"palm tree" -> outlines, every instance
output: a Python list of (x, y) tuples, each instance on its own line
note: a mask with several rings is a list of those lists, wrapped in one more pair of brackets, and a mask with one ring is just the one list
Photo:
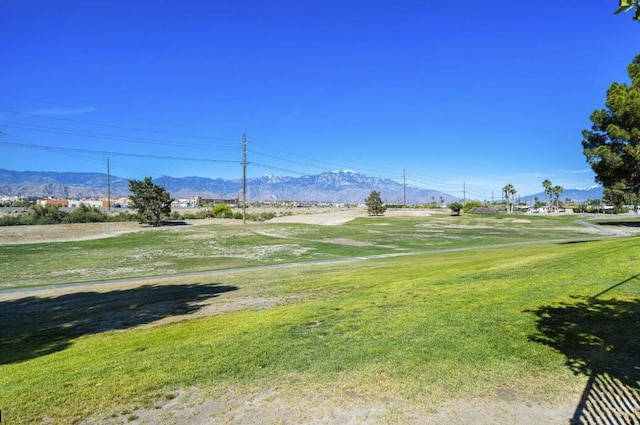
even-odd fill
[(513, 211), (511, 199), (512, 195), (513, 197), (517, 192), (517, 191), (513, 185), (509, 183), (502, 188), (502, 190), (506, 204), (508, 213), (512, 213)]
[(551, 196), (552, 190), (551, 192), (552, 185), (551, 181), (549, 179), (545, 179), (542, 183), (542, 184), (544, 188), (544, 192), (547, 197), (547, 206), (550, 206)]
[(558, 208), (560, 207), (560, 203), (559, 199), (560, 195), (564, 192), (564, 188), (562, 186), (556, 185), (551, 189), (551, 193), (556, 197), (555, 205), (556, 203), (556, 208)]

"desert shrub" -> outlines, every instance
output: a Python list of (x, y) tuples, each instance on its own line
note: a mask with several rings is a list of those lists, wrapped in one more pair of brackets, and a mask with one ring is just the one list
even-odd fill
[(20, 225), (31, 224), (28, 216), (24, 214), (18, 215), (6, 216), (0, 217), (0, 226), (11, 226)]
[(43, 206), (35, 205), (30, 209), (29, 213), (29, 217), (30, 223), (26, 223), (29, 224), (43, 225), (50, 224), (57, 224), (62, 223), (64, 219), (67, 214), (59, 209), (59, 207), (48, 205)]
[(465, 202), (462, 211), (465, 213), (467, 213), (473, 209), (476, 208), (482, 207), (482, 203), (479, 201), (472, 200), (470, 201)]
[(81, 203), (79, 207), (75, 210), (69, 213), (64, 217), (63, 221), (66, 223), (83, 223), (104, 222), (108, 219), (107, 215), (102, 211), (95, 207), (91, 207), (87, 205)]
[(123, 222), (138, 221), (137, 216), (128, 212), (119, 212), (118, 214), (114, 215), (108, 217), (108, 221), (111, 222)]
[(498, 210), (488, 205), (482, 205), (484, 206), (475, 207), (469, 210), (468, 213), (471, 214), (476, 214), (493, 215), (498, 214)]
[(233, 217), (233, 212), (231, 208), (226, 204), (222, 203), (224, 204), (219, 204), (214, 207), (211, 211), (212, 216), (216, 218), (229, 218)]

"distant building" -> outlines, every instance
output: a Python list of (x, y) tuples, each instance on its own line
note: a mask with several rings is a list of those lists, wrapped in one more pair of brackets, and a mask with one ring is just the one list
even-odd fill
[(100, 200), (87, 200), (85, 199), (81, 200), (75, 199), (71, 199), (73, 200), (68, 200), (68, 207), (71, 208), (79, 208), (81, 204), (82, 204), (88, 207), (102, 208), (104, 203)]
[(44, 207), (48, 205), (50, 205), (56, 207), (64, 208), (68, 207), (69, 203), (68, 200), (64, 199), (46, 198), (48, 199), (38, 199), (37, 201), (37, 205)]
[(209, 206), (213, 206), (221, 204), (225, 204), (234, 207), (240, 204), (238, 198), (233, 199), (213, 198), (207, 199), (200, 196), (195, 196), (193, 199), (193, 203), (196, 207)]

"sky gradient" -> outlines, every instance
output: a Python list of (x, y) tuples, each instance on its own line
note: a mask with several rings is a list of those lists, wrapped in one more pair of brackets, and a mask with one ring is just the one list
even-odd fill
[(617, 0), (567, 0), (562, 2), (394, 1), (185, 1), (4, 0), (0, 2), (0, 153), (0, 167), (13, 170), (105, 172), (108, 157), (112, 174), (128, 178), (169, 176), (242, 177), (242, 134), (247, 134), (248, 177), (267, 174), (296, 176), (346, 169), (402, 182), (404, 172), (407, 184), (462, 196), (463, 184), (468, 198), (489, 199), (511, 182), (522, 196), (540, 192), (544, 178), (568, 189), (592, 186), (595, 178), (582, 153), (581, 130), (590, 126), (589, 114), (604, 106), (605, 93), (611, 82), (628, 82), (626, 67), (640, 50), (640, 24), (627, 15), (613, 15)]

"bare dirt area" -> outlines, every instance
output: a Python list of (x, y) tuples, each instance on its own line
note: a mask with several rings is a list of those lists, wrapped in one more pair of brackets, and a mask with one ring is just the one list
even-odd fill
[[(85, 223), (42, 225), (0, 226), (0, 245), (8, 245), (53, 242), (80, 241), (106, 238), (131, 233), (164, 229), (169, 227), (156, 227), (140, 224), (136, 222), (105, 222), (103, 223)], [(214, 223), (223, 224), (235, 224), (237, 220), (211, 219), (204, 219), (200, 220), (190, 220), (184, 223), (191, 225), (205, 225)]]
[(0, 244), (4, 245), (49, 242), (53, 242), (74, 241), (96, 239), (117, 236), (123, 234), (142, 231), (144, 228), (140, 224), (132, 222), (111, 222), (107, 223), (82, 223), (72, 224), (38, 225), (6, 226), (0, 227)]
[(579, 394), (575, 394), (567, 402), (553, 403), (514, 396), (507, 391), (499, 391), (494, 397), (455, 400), (431, 406), (428, 402), (413, 403), (393, 395), (363, 394), (347, 388), (322, 389), (305, 387), (295, 394), (277, 389), (269, 389), (261, 391), (246, 391), (229, 389), (211, 394), (196, 388), (181, 390), (167, 396), (171, 399), (158, 400), (151, 408), (141, 409), (103, 419), (92, 418), (84, 421), (83, 425), (108, 424), (183, 424), (187, 425), (214, 424), (305, 424), (313, 425), (330, 424), (363, 424), (374, 425), (407, 424), (426, 424), (461, 425), (475, 424), (494, 425), (512, 424), (529, 425), (552, 425), (569, 423), (579, 399)]

